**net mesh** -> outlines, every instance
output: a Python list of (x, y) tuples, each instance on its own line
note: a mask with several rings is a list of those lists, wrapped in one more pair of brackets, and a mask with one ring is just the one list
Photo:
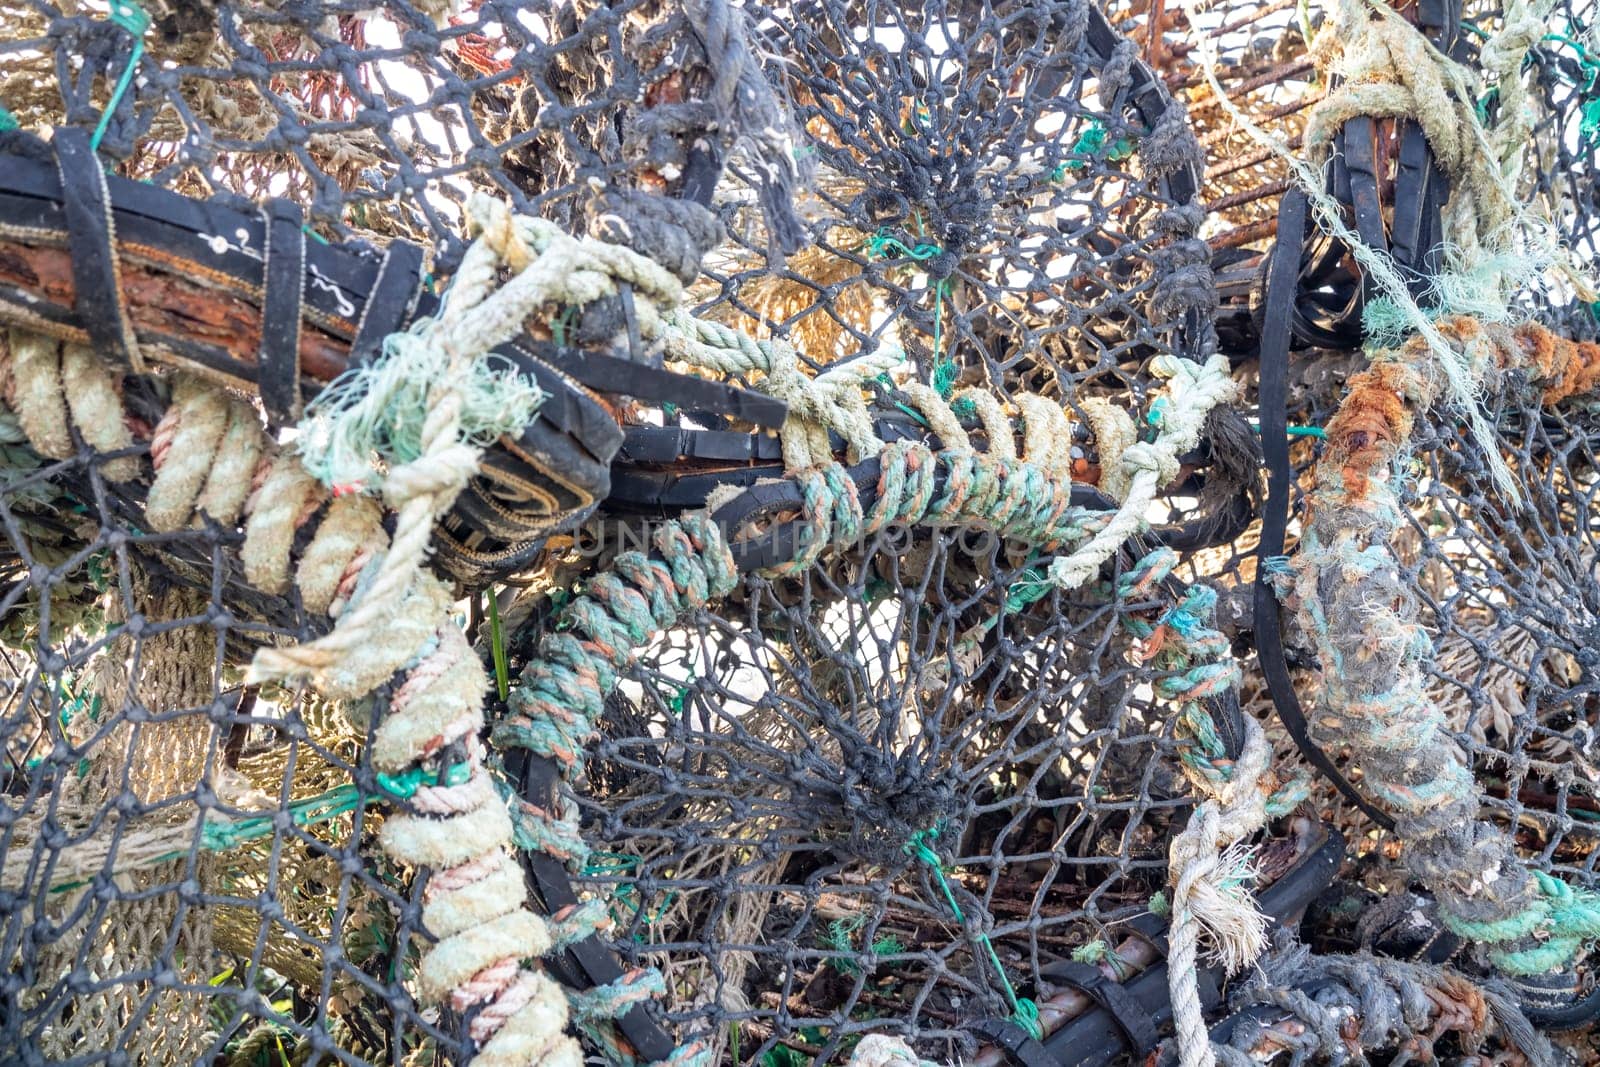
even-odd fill
[[(890, 347), (982, 438), (982, 415), (958, 391), (1047, 399), (1069, 411), (1068, 463), (1084, 486), (1106, 485), (1094, 401), (1145, 420), (1163, 383), (1160, 356), (1202, 360), (1220, 346), (1242, 388), (1146, 515), (1151, 524), (1086, 585), (1065, 593), (1047, 583), (1048, 552), (976, 530), (886, 530), (793, 577), (745, 577), (731, 597), (690, 613), (647, 645), (610, 697), (575, 798), (588, 855), (574, 869), (576, 888), (608, 903), (610, 951), (666, 978), (650, 1014), (678, 1040), (705, 1039), (722, 1063), (843, 1063), (866, 1032), (899, 1032), (939, 1063), (991, 1053), (970, 1026), (1038, 1001), (1048, 1032), (1083, 1004), (1050, 965), (1087, 959), (1125, 978), (1157, 959), (1139, 919), (1164, 916), (1169, 844), (1195, 806), (1158, 669), (1126, 622), (1171, 603), (1118, 601), (1117, 582), (1158, 542), (1180, 549), (1179, 575), (1219, 589), (1218, 624), (1244, 662), (1243, 710), (1270, 724), (1271, 707), (1249, 655), (1259, 492), (1251, 434), (1264, 260), (1288, 171), (1228, 120), (1193, 65), (1193, 35), (1211, 32), (1233, 100), (1292, 145), (1321, 90), (1303, 40), (1311, 16), (1291, 3), (1213, 5), (1200, 28), (1159, 3), (1109, 11), (1105, 33), (1084, 3), (861, 2), (745, 6), (753, 47), (788, 114), (806, 184), (793, 195), (805, 240), (788, 240), (760, 140), (730, 141), (713, 205), (722, 228), (712, 252), (654, 245), (686, 270), (696, 314), (759, 337), (791, 341), (814, 373)], [(376, 834), (403, 796), (369, 756), (391, 694), (344, 704), (244, 683), (259, 646), (317, 636), (328, 622), (293, 595), (262, 590), (241, 561), (242, 528), (213, 521), (155, 534), (145, 514), (157, 429), (178, 400), (170, 375), (118, 373), (117, 400), (131, 443), (108, 453), (76, 436), (54, 457), (39, 451), (31, 397), (13, 372), (0, 425), (4, 686), (0, 775), (0, 1043), (31, 1063), (466, 1063), (469, 1019), (417, 999), (427, 875), (388, 859)], [(128, 32), (139, 8), (0, 0), (0, 102), (24, 129), (81, 126), (120, 175), (228, 205), (273, 195), (301, 203), (314, 240), (423, 244), (430, 278), (448, 279), (467, 249), (466, 198), (483, 190), (575, 232), (605, 233), (696, 166), (682, 131), (707, 128), (708, 36), (697, 5), (490, 0), (448, 12), (426, 5), (148, 3), (149, 29)], [(1396, 553), (1437, 650), (1428, 683), (1502, 823), (1532, 865), (1595, 886), (1597, 655), (1595, 410), (1513, 379), (1485, 400), (1522, 503), (1495, 494), (1484, 455), (1447, 422), (1422, 431), (1406, 487), (1410, 529)], [(459, 616), (488, 663), (498, 642), (514, 678), (580, 579), (646, 540), (661, 518), (707, 504), (707, 485), (781, 476), (778, 460), (633, 459), (626, 443), (611, 476), (617, 494), (506, 573), (457, 585)], [(1522, 180), (1580, 259), (1596, 254), (1594, 3), (1558, 4), (1532, 62), (1536, 126)], [(1324, 785), (1262, 838), (1256, 884), (1271, 885), (1315, 846), (1320, 816), (1354, 843), (1337, 902), (1313, 911), (1301, 934), (1318, 951), (1355, 948), (1346, 908), (1392, 886), (1387, 842)], [(1331, 417), (1361, 353), (1307, 348), (1293, 353), (1288, 423), (1314, 429)], [(607, 393), (624, 426), (744, 432), (741, 421)], [(880, 426), (926, 437), (926, 419), (890, 379), (866, 383)], [(1531, 310), (1568, 337), (1595, 336), (1590, 308), (1552, 295)], [(604, 333), (549, 315), (542, 340), (593, 346)], [(1307, 638), (1288, 632), (1301, 691), (1320, 684)], [(1305, 435), (1292, 454), (1303, 484), (1320, 445)], [(0, 276), (15, 285), (20, 267), (0, 240)], [(590, 1023), (591, 1048), (615, 1051), (614, 1033)], [(1293, 747), (1270, 728), (1282, 764)]]

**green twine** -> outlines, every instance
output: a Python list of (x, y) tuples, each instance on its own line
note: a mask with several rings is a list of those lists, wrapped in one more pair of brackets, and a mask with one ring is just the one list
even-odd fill
[[(949, 294), (949, 278), (938, 280), (934, 287), (935, 301), (935, 313), (932, 345), (935, 364), (932, 374), (931, 385), (943, 399), (949, 399), (959, 372), (953, 360), (942, 359), (942, 307)], [(914, 247), (910, 247), (883, 228), (866, 239), (865, 248), (869, 256), (875, 259), (888, 258), (891, 252), (918, 262), (925, 262), (941, 254), (943, 250), (937, 243), (921, 241)], [(972, 406), (969, 400), (964, 406), (971, 410)]]
[[(984, 948), (991, 964), (999, 978), (1005, 998), (1012, 1011), (1013, 1020), (1037, 1041), (1044, 1037), (1037, 1006), (1031, 999), (1018, 997), (987, 932), (979, 931), (973, 936)], [(965, 928), (966, 919), (945, 876), (941, 860), (926, 842), (937, 833), (937, 828), (917, 832), (905, 846), (905, 851), (928, 866), (957, 922)]]
[[(1072, 156), (1079, 157), (1064, 162), (1056, 167), (1051, 176), (1051, 181), (1057, 183), (1064, 180), (1068, 172), (1082, 170), (1091, 158), (1100, 154), (1105, 148), (1108, 132), (1103, 123), (1091, 118), (1070, 150)], [(1117, 162), (1130, 157), (1133, 151), (1133, 143), (1126, 137), (1119, 137), (1105, 156), (1110, 161)]]
[[(933, 339), (933, 353), (935, 361), (932, 377), (932, 386), (944, 400), (949, 399), (959, 372), (953, 360), (942, 357), (942, 309), (949, 292), (949, 279), (940, 279), (935, 288), (935, 313)], [(972, 407), (970, 399), (966, 405)]]
[(113, 0), (109, 21), (134, 36), (134, 45), (128, 61), (114, 89), (91, 138), (91, 150), (97, 150), (112, 117), (133, 80), (144, 51), (143, 37), (151, 22), (149, 15), (133, 0)]
[(1031, 562), (1009, 586), (1004, 601), (1006, 611), (1011, 614), (1017, 614), (1046, 596), (1055, 588), (1055, 584), (1049, 581), (1047, 576)]
[[(676, 899), (677, 890), (667, 892), (659, 905), (648, 914), (644, 915), (644, 904), (635, 881), (623, 881), (625, 876), (633, 876), (642, 860), (638, 855), (615, 852), (595, 852), (589, 854), (580, 870), (583, 876), (616, 878), (616, 883), (612, 889), (608, 911), (612, 920), (617, 926), (626, 927), (642, 915), (644, 925), (655, 924)], [(643, 943), (643, 936), (637, 932), (632, 935), (635, 942)], [(631, 908), (631, 914), (618, 911), (618, 905)]]
[(2, 105), (0, 105), (0, 132), (7, 132), (18, 129), (20, 125), (18, 121), (12, 113)]
[(897, 253), (902, 257), (920, 262), (924, 262), (941, 254), (942, 248), (933, 242), (919, 242), (913, 249), (894, 236), (886, 228), (867, 238), (864, 246), (872, 259), (888, 259), (891, 252)]
[(566, 336), (577, 310), (574, 306), (568, 305), (561, 310), (549, 323), (553, 340), (558, 347), (565, 347), (567, 343)]
[(1585, 941), (1600, 935), (1600, 895), (1578, 889), (1542, 871), (1531, 871), (1539, 893), (1531, 907), (1502, 920), (1478, 921), (1442, 913), (1446, 926), (1459, 936), (1493, 945), (1537, 937), (1537, 943), (1521, 950), (1491, 949), (1489, 955), (1498, 968), (1510, 974), (1522, 976), (1538, 974), (1570, 965)]
[[(851, 916), (839, 918), (830, 923), (826, 940), (827, 946), (837, 952), (847, 955), (855, 952), (854, 935), (865, 925), (866, 917), (862, 912)], [(871, 942), (871, 952), (875, 955), (886, 955), (903, 951), (903, 944), (894, 935), (886, 935)], [(856, 962), (846, 957), (828, 961), (841, 974), (854, 975), (862, 972)]]
[(1110, 953), (1110, 947), (1105, 941), (1097, 938), (1074, 948), (1070, 953), (1070, 958), (1075, 962), (1089, 964), (1098, 964), (1105, 961)]
[[(279, 828), (280, 812), (237, 819), (206, 819), (200, 827), (199, 848), (204, 851), (225, 851), (272, 836)], [(326, 822), (380, 799), (377, 795), (362, 796), (355, 785), (343, 785), (303, 800), (290, 802), (285, 809), (293, 825), (303, 828)], [(419, 766), (399, 775), (376, 775), (379, 787), (395, 799), (408, 799), (431, 777), (433, 773)], [(440, 784), (460, 785), (471, 772), (466, 764), (455, 764), (442, 776), (434, 780)], [(51, 893), (65, 892), (87, 884), (79, 881), (52, 886)], [(154, 862), (163, 862), (183, 857), (187, 850), (177, 850), (160, 857)]]
[[(450, 354), (434, 338), (416, 328), (387, 337), (380, 358), (342, 373), (309, 405), (297, 444), (306, 470), (329, 487), (348, 489), (379, 488), (387, 471), (417, 459), (423, 452), (423, 432), (430, 408), (430, 393), (437, 382), (450, 380)], [(505, 434), (520, 432), (548, 396), (504, 357), (491, 352), (454, 377), (461, 396), (460, 435), (464, 443), (483, 448)], [(423, 320), (419, 327), (435, 327), (435, 320)]]

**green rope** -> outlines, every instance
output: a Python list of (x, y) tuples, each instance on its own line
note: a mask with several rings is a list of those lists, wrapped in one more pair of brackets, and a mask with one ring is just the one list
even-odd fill
[[(678, 895), (676, 890), (668, 890), (659, 905), (646, 916), (636, 881), (625, 881), (624, 876), (634, 876), (643, 858), (633, 854), (614, 852), (591, 852), (580, 871), (583, 876), (616, 878), (616, 883), (612, 888), (607, 910), (613, 923), (624, 928), (642, 915), (644, 924), (649, 925), (656, 923), (672, 905)], [(644, 936), (637, 931), (632, 935), (635, 942), (643, 944)], [(631, 915), (618, 910), (619, 905), (632, 908)]]
[[(1082, 170), (1092, 158), (1100, 154), (1105, 148), (1108, 132), (1100, 121), (1091, 119), (1070, 150), (1071, 155), (1078, 157), (1061, 163), (1051, 174), (1051, 182), (1058, 183), (1064, 180), (1068, 172)], [(1133, 143), (1126, 137), (1119, 137), (1105, 156), (1109, 161), (1116, 162), (1129, 158), (1133, 151)]]
[[(198, 848), (211, 852), (229, 851), (242, 845), (273, 836), (279, 828), (279, 812), (274, 812), (240, 819), (207, 819), (200, 826)], [(311, 797), (288, 803), (286, 810), (294, 826), (303, 828), (327, 822), (382, 798), (374, 794), (363, 797), (355, 785), (342, 785)], [(415, 767), (399, 776), (376, 775), (378, 784), (385, 793), (396, 799), (408, 799), (433, 776), (432, 772), (420, 767)], [(434, 780), (437, 785), (461, 785), (471, 770), (460, 762)], [(49, 892), (58, 893), (80, 888), (88, 883), (80, 880), (52, 886)], [(171, 851), (151, 862), (159, 863), (181, 858), (187, 854), (187, 849)]]
[[(306, 799), (289, 803), (287, 810), (295, 826), (306, 827), (325, 822), (379, 799), (378, 795), (361, 796), (355, 785), (343, 785)], [(207, 821), (201, 828), (201, 848), (210, 851), (228, 850), (249, 842), (271, 836), (277, 825), (275, 813), (242, 819)], [(378, 774), (376, 778), (379, 787), (393, 799), (410, 799), (423, 784), (454, 786), (464, 784), (471, 772), (466, 763), (455, 763), (442, 776), (419, 766), (398, 775)]]
[(12, 113), (2, 105), (0, 105), (0, 132), (7, 132), (18, 129), (20, 125), (18, 121)]
[[(979, 931), (973, 936), (984, 948), (991, 964), (1000, 980), (1003, 992), (1014, 1019), (1035, 1041), (1044, 1038), (1037, 1005), (1030, 998), (1019, 998), (986, 932)], [(928, 866), (936, 881), (958, 924), (966, 927), (966, 918), (956, 899), (944, 872), (941, 860), (926, 843), (927, 839), (937, 834), (936, 828), (916, 833), (905, 847), (905, 851)]]
[[(1541, 43), (1551, 42), (1571, 48), (1575, 53), (1582, 75), (1581, 79), (1574, 79), (1561, 68), (1556, 67), (1556, 74), (1586, 97), (1593, 94), (1600, 79), (1600, 59), (1593, 55), (1577, 37), (1583, 30), (1570, 20), (1567, 34), (1549, 33), (1540, 38)], [(1579, 131), (1585, 141), (1600, 133), (1600, 96), (1582, 104)], [(1477, 102), (1476, 108), (1480, 122), (1488, 123), (1488, 108), (1498, 99), (1498, 88), (1491, 88)], [(1490, 34), (1473, 24), (1462, 21), (1459, 26), (1486, 41)], [(1524, 69), (1535, 62), (1531, 51), (1524, 61)]]
[(143, 37), (151, 22), (149, 15), (133, 0), (113, 0), (109, 21), (134, 36), (133, 49), (92, 136), (90, 144), (92, 151), (97, 149), (109, 125), (111, 119), (132, 82), (144, 52)]
[(935, 361), (932, 377), (932, 385), (943, 399), (949, 399), (959, 372), (953, 360), (942, 357), (942, 309), (949, 292), (949, 279), (940, 279), (935, 288), (935, 314), (933, 340), (933, 353)]

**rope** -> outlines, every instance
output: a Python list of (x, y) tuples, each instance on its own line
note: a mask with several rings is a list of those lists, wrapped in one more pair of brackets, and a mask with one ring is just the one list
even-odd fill
[[(325, 390), (302, 435), (301, 453), (272, 456), (255, 408), (193, 378), (181, 378), (150, 447), (156, 474), (147, 502), (147, 522), (171, 530), (203, 518), (229, 526), (247, 516), (242, 560), (248, 579), (270, 593), (286, 590), (295, 534), (327, 497), (307, 465), (326, 476), (358, 466), (361, 488), (379, 489), (398, 514), (392, 543), (380, 559), (382, 528), (375, 499), (347, 492), (334, 500), (300, 560), (297, 578), (310, 608), (326, 608), (337, 620), (328, 638), (292, 649), (258, 651), (249, 680), (308, 677), (327, 695), (357, 699), (393, 677), (391, 711), (377, 727), (369, 755), (375, 767), (392, 776), (437, 766), (434, 782), (415, 789), (409, 808), (386, 819), (378, 835), (384, 851), (402, 863), (435, 871), (424, 892), (423, 924), (438, 940), (424, 951), (417, 976), (421, 998), (471, 1015), (476, 1067), (583, 1062), (580, 1048), (565, 1032), (568, 1004), (558, 984), (518, 961), (542, 956), (556, 943), (548, 924), (529, 908), (521, 870), (509, 851), (516, 838), (513, 820), (481, 758), (482, 698), (488, 682), (481, 664), (450, 616), (450, 591), (422, 567), (433, 524), (476, 468), (479, 451), (499, 434), (525, 424), (538, 397), (500, 372), (483, 373), (478, 354), (520, 331), (527, 315), (548, 301), (586, 303), (627, 279), (652, 299), (681, 296), (679, 283), (641, 256), (600, 242), (575, 240), (536, 220), (513, 220), (505, 207), (479, 197), (470, 206), (483, 236), (471, 246), (439, 316), (385, 342), (385, 358)], [(6, 353), (10, 379), (22, 390), (28, 436), (61, 456), (76, 454), (69, 415), (122, 426), (120, 405), (80, 412), (83, 402), (105, 407), (113, 387), (68, 389), (107, 374), (92, 357), (80, 368), (57, 346), (26, 338)], [(517, 273), (496, 287), (502, 265)], [(659, 319), (646, 314), (646, 329), (659, 331)]]
[[(1407, 868), (1437, 896), (1442, 921), (1460, 936), (1486, 944), (1493, 964), (1512, 976), (1537, 974), (1569, 965), (1583, 943), (1600, 935), (1600, 898), (1528, 871), (1507, 832), (1481, 819), (1482, 794), (1463, 753), (1447, 733), (1441, 710), (1429, 700), (1424, 680), (1433, 645), (1390, 546), (1410, 521), (1396, 485), (1417, 417), (1429, 409), (1445, 387), (1428, 342), (1415, 336), (1399, 348), (1374, 353), (1370, 369), (1353, 377), (1338, 412), (1327, 427), (1327, 447), (1318, 463), (1306, 530), (1293, 570), (1300, 623), (1313, 642), (1323, 669), (1322, 709), (1311, 721), (1329, 748), (1347, 747), (1375, 796), (1393, 810)], [(1542, 383), (1543, 401), (1555, 403), (1600, 385), (1600, 345), (1568, 342), (1533, 324), (1512, 329), (1464, 318), (1441, 319), (1439, 327), (1481, 381), (1505, 369), (1523, 369)]]
[[(519, 334), (527, 317), (550, 302), (579, 306), (615, 292), (618, 280), (635, 284), (648, 299), (641, 303), (641, 329), (654, 336), (661, 324), (650, 301), (676, 302), (682, 287), (667, 271), (636, 252), (590, 238), (573, 238), (544, 220), (514, 217), (503, 203), (478, 193), (468, 203), (468, 213), (480, 235), (469, 248), (438, 315), (386, 340), (383, 360), (331, 385), (313, 405), (301, 450), (310, 471), (345, 471), (347, 456), (377, 455), (390, 463), (380, 485), (387, 504), (397, 512), (391, 544), (360, 598), (325, 638), (291, 648), (259, 650), (250, 667), (249, 681), (312, 680), (322, 689), (352, 688), (367, 673), (361, 659), (419, 575), (434, 525), (475, 471), (483, 448), (501, 434), (524, 425), (534, 412), (533, 394), (499, 391), (510, 375), (483, 372), (481, 358), (495, 346)], [(496, 288), (502, 266), (515, 274)], [(380, 481), (375, 472), (363, 485)]]
[[(240, 552), (247, 580), (264, 591), (282, 595), (291, 585), (292, 549), (300, 530), (322, 512), (292, 574), (307, 610), (337, 616), (353, 592), (361, 572), (386, 539), (376, 503), (357, 497), (339, 498), (322, 513), (325, 497), (292, 455), (281, 454), (266, 434), (255, 407), (198, 378), (181, 375), (174, 380), (172, 402), (150, 437), (150, 456), (155, 475), (146, 499), (145, 520), (155, 532), (172, 532), (206, 520), (230, 527), (244, 519), (245, 537)], [(74, 434), (97, 452), (125, 451), (133, 446), (132, 420), (119, 396), (120, 376), (88, 348), (16, 330), (0, 337), (0, 380), (5, 381), (4, 399), (15, 411), (29, 445), (46, 457), (63, 460), (77, 453)], [(140, 475), (143, 463), (137, 455), (101, 460), (101, 472), (114, 481), (132, 481)]]
[[(498, 746), (522, 747), (554, 762), (568, 783), (584, 775), (584, 750), (597, 731), (596, 725), (633, 655), (686, 614), (732, 592), (739, 575), (718, 526), (703, 513), (690, 513), (653, 531), (651, 555), (632, 550), (618, 555), (608, 570), (590, 579), (542, 638), (511, 692), (507, 715), (493, 727), (491, 739)], [(771, 569), (779, 575), (808, 569), (831, 545), (852, 543), (893, 525), (980, 526), (1048, 549), (1087, 538), (1101, 516), (1070, 504), (1070, 482), (1033, 463), (963, 450), (934, 452), (918, 442), (903, 441), (882, 445), (876, 499), (865, 509), (846, 470), (836, 463), (790, 474), (801, 486), (808, 536), (797, 538), (797, 557)], [(512, 816), (516, 844), (581, 866), (587, 855), (571, 790), (563, 790), (551, 811), (515, 797)], [(1021, 1020), (1037, 1020), (1011, 989), (1007, 997)], [(943, 492), (934, 492), (942, 474)]]
[[(1467, 72), (1439, 53), (1412, 26), (1376, 0), (1341, 0), (1337, 15), (1319, 37), (1315, 50), (1328, 62), (1338, 55), (1346, 56), (1347, 85), (1326, 98), (1309, 120), (1305, 145), (1328, 145), (1341, 115), (1374, 114), (1407, 117), (1420, 122), (1442, 164), (1468, 168), (1452, 172), (1453, 186), (1471, 181), (1490, 218), (1512, 219), (1530, 235), (1545, 261), (1558, 265), (1585, 302), (1597, 299), (1592, 282), (1574, 266), (1545, 223), (1532, 220), (1497, 167), (1487, 167), (1483, 160), (1495, 157), (1478, 118)], [(1218, 79), (1216, 45), (1207, 34), (1197, 36), (1194, 55), (1218, 104), (1257, 142), (1285, 162), (1292, 178), (1305, 192), (1321, 229), (1344, 245), (1408, 327), (1423, 337), (1450, 384), (1452, 395), (1489, 465), (1497, 489), (1511, 501), (1519, 499), (1514, 481), (1495, 445), (1494, 431), (1480, 411), (1473, 381), (1450, 344), (1415, 300), (1387, 252), (1368, 246), (1344, 221), (1341, 205), (1324, 191), (1321, 170), (1294, 152), (1282, 139), (1262, 128), (1234, 103)], [(1485, 291), (1483, 263), (1463, 263), (1454, 304), (1470, 298), (1476, 310), (1506, 309), (1503, 295)], [(1510, 226), (1479, 234), (1475, 224), (1472, 233), (1500, 248), (1513, 236)], [(1192, 21), (1198, 19), (1204, 3), (1187, 0), (1185, 10)], [(1472, 144), (1462, 144), (1460, 129), (1470, 132)], [(1450, 124), (1454, 114), (1466, 124)]]
[(1103, 471), (1117, 468), (1112, 484), (1122, 490), (1121, 504), (1090, 541), (1051, 562), (1048, 573), (1051, 581), (1064, 591), (1078, 588), (1097, 575), (1102, 564), (1130, 538), (1146, 527), (1146, 514), (1158, 491), (1176, 478), (1180, 470), (1179, 456), (1195, 448), (1211, 409), (1236, 397), (1239, 389), (1230, 376), (1228, 359), (1219, 353), (1200, 365), (1165, 355), (1152, 361), (1152, 371), (1169, 378), (1168, 396), (1158, 399), (1148, 418), (1158, 429), (1154, 440), (1126, 445), (1119, 454), (1108, 455), (1122, 440), (1114, 435), (1100, 442)]
[(739, 331), (701, 319), (679, 309), (662, 317), (667, 358), (722, 375), (741, 376), (753, 373), (763, 374), (765, 391), (789, 405), (780, 437), (786, 468), (797, 471), (831, 461), (832, 449), (827, 433), (830, 429), (846, 441), (852, 463), (875, 456), (883, 449), (861, 391), (861, 384), (897, 368), (905, 359), (899, 351), (885, 349), (833, 366), (812, 378), (803, 371), (797, 349), (783, 340), (756, 341)]
[(132, 84), (144, 52), (143, 38), (151, 23), (150, 15), (132, 0), (112, 0), (108, 21), (124, 30), (133, 37), (133, 46), (128, 59), (110, 96), (90, 140), (90, 150), (97, 150), (121, 101)]
[[(1211, 627), (1217, 596), (1210, 587), (1194, 585), (1153, 624), (1123, 609), (1123, 624), (1140, 639), (1143, 657), (1167, 672), (1155, 685), (1158, 695), (1179, 702), (1176, 731), (1180, 742), (1180, 763), (1202, 798), (1169, 848), (1169, 873), (1173, 886), (1169, 940), (1169, 985), (1182, 1067), (1214, 1067), (1216, 1060), (1208, 1035), (1197, 978), (1197, 958), (1202, 939), (1231, 975), (1253, 962), (1265, 947), (1266, 923), (1245, 885), (1255, 875), (1249, 849), (1243, 842), (1265, 826), (1269, 816), (1285, 814), (1306, 797), (1306, 783), (1297, 780), (1280, 787), (1268, 768), (1272, 754), (1258, 722), (1244, 715), (1245, 741), (1238, 760), (1230, 760), (1204, 701), (1237, 688), (1242, 676), (1226, 636)], [(1119, 579), (1117, 594), (1122, 604), (1146, 599), (1179, 563), (1177, 553), (1164, 547), (1149, 554)]]
[(851, 1055), (848, 1067), (935, 1067), (928, 1061), (921, 1060), (901, 1037), (882, 1034), (869, 1034), (862, 1038)]
[[(701, 514), (691, 514), (655, 529), (652, 556), (636, 551), (619, 553), (609, 570), (589, 580), (543, 637), (508, 698), (508, 715), (495, 725), (491, 737), (495, 745), (525, 748), (556, 763), (568, 783), (583, 775), (583, 751), (629, 658), (682, 615), (732, 591), (738, 574), (717, 526)], [(512, 817), (517, 846), (581, 865), (587, 853), (578, 824), (576, 803), (564, 789), (556, 811), (545, 810), (514, 796)], [(630, 978), (626, 988), (593, 993), (580, 1003), (580, 1015), (624, 1010), (636, 1000), (660, 992), (659, 975), (645, 971)], [(710, 1046), (696, 1043), (680, 1047), (665, 1063), (698, 1064), (709, 1062)], [(609, 1030), (593, 1026), (586, 1028), (616, 1062), (633, 1062), (609, 1037)]]

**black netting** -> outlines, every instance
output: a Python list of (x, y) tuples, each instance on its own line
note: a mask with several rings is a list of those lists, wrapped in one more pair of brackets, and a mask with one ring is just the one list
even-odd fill
[[(971, 440), (992, 451), (994, 427), (966, 389), (1027, 410), (1036, 397), (1067, 413), (1056, 440), (1018, 434), (1025, 449), (1058, 448), (1082, 533), (1116, 509), (1105, 402), (1128, 415), (1129, 445), (1156, 439), (1173, 362), (1228, 357), (1240, 399), (1216, 408), (1143, 517), (1149, 524), (1074, 590), (1049, 584), (1050, 549), (976, 528), (892, 527), (829, 552), (797, 577), (745, 564), (734, 590), (638, 641), (571, 785), (497, 739), (484, 757), (504, 793), (533, 796), (536, 779), (572, 806), (582, 847), (519, 852), (540, 910), (603, 901), (600, 941), (549, 963), (580, 1013), (646, 969), (665, 979), (649, 1007), (582, 1017), (586, 1052), (614, 1063), (650, 1062), (699, 1040), (716, 1063), (845, 1063), (865, 1033), (903, 1034), (931, 1061), (1001, 1063), (999, 1033), (1038, 1004), (1046, 1042), (1093, 1007), (1063, 965), (1088, 963), (1118, 981), (1161, 967), (1171, 847), (1197, 800), (1178, 757), (1194, 746), (1163, 683), (1183, 673), (1138, 634), (1198, 581), (1218, 591), (1217, 625), (1245, 668), (1239, 691), (1209, 703), (1221, 767), (1239, 757), (1241, 715), (1273, 720), (1252, 649), (1262, 482), (1254, 433), (1268, 257), (1288, 169), (1234, 125), (1195, 66), (1194, 36), (1210, 34), (1233, 102), (1296, 149), (1307, 110), (1324, 91), (1303, 39), (1320, 20), (1295, 4), (1219, 4), (1196, 20), (1154, 4), (1104, 10), (1086, 1), (747, 4), (740, 28), (720, 2), (486, 0), (457, 10), (435, 3), (103, 6), (0, 0), (6, 169), (0, 182), (0, 582), (0, 739), (0, 1046), (21, 1063), (465, 1064), (482, 1009), (420, 992), (430, 874), (392, 859), (378, 834), (420, 781), (374, 767), (373, 747), (404, 678), (346, 702), (254, 683), (246, 671), (257, 649), (327, 634), (333, 609), (360, 594), (361, 552), (319, 593), (292, 580), (348, 494), (277, 479), (293, 421), (241, 398), (268, 392), (266, 270), (254, 202), (275, 197), (302, 208), (311, 280), (295, 378), (310, 399), (362, 356), (361, 301), (379, 305), (381, 263), (408, 242), (425, 254), (395, 330), (435, 308), (467, 254), (472, 193), (647, 255), (683, 280), (695, 315), (793, 347), (813, 376), (898, 349), (906, 366), (860, 383), (875, 436), (952, 448), (909, 383), (928, 385)], [(1536, 867), (1594, 887), (1599, 620), (1592, 384), (1559, 398), (1513, 373), (1484, 400), (1522, 499), (1496, 493), (1485, 456), (1449, 421), (1420, 422), (1404, 498), (1412, 528), (1394, 549), (1436, 649), (1428, 683), (1500, 823)], [(528, 435), (499, 440), (434, 537), (457, 617), (492, 673), (514, 686), (589, 579), (678, 517), (785, 477), (782, 449), (750, 391), (709, 392), (666, 380), (642, 282), (528, 316), (513, 361), (551, 396)], [(80, 248), (16, 216), (57, 126), (86, 132), (111, 174), (213, 206), (188, 237), (243, 258), (213, 275), (172, 248), (126, 250), (122, 283), (152, 367), (82, 357)], [(1522, 184), (1581, 262), (1595, 256), (1595, 8), (1559, 4), (1530, 61), (1535, 127)], [(1377, 899), (1400, 900), (1393, 844), (1319, 779), (1309, 800), (1255, 839), (1255, 888), (1287, 887), (1337, 827), (1351, 857), (1300, 931), (1314, 951), (1383, 947), (1410, 918), (1351, 921)], [(1298, 503), (1361, 351), (1296, 343), (1286, 371)], [(163, 516), (159, 472), (182, 460), (202, 419), (238, 501), (222, 519), (197, 489), (177, 522)], [(1539, 319), (1575, 341), (1595, 336), (1593, 310), (1559, 285), (1532, 302)], [(796, 495), (729, 534), (795, 554), (782, 531), (814, 502)], [(292, 519), (271, 567), (256, 553), (254, 517), (277, 507)], [(1323, 668), (1285, 612), (1296, 686), (1314, 694)], [(1126, 580), (1161, 546), (1177, 555), (1175, 578), (1126, 595)], [(1358, 271), (1332, 251), (1329, 298), (1360, 292)], [(380, 547), (397, 526), (391, 512), (351, 536)], [(1268, 728), (1286, 782), (1297, 758), (1276, 725)], [(463, 746), (428, 751), (442, 782)], [(1499, 13), (1470, 6), (1466, 21), (1492, 29)]]

